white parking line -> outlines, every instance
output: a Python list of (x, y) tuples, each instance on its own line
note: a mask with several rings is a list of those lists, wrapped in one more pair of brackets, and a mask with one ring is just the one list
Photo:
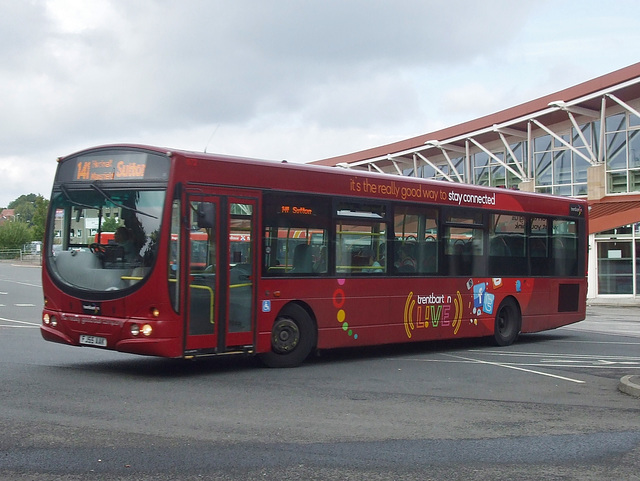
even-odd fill
[(488, 361), (486, 361), (448, 354), (444, 354), (447, 356), (475, 363), (491, 365), (504, 368), (517, 370), (530, 373), (553, 378), (563, 380), (570, 382), (581, 384), (585, 384), (585, 381), (580, 380), (538, 371), (527, 369), (520, 367), (508, 364)]
[(635, 356), (631, 357), (627, 356), (601, 355), (579, 354), (557, 353), (526, 352), (518, 351), (502, 351), (474, 349), (470, 349), (468, 352), (498, 356), (519, 357), (531, 357), (554, 358), (564, 360), (582, 360), (605, 359), (613, 359), (611, 360), (625, 359), (637, 361), (640, 361), (640, 356)]
[[(579, 368), (588, 369), (595, 368), (599, 369), (608, 368), (614, 368), (622, 366), (629, 367), (636, 367), (640, 368), (640, 357), (634, 356), (614, 356), (596, 355), (553, 353), (522, 352), (504, 351), (470, 350), (469, 352), (480, 355), (514, 358), (521, 358), (524, 362), (518, 362), (517, 366), (560, 368)], [(523, 360), (526, 359), (535, 359), (535, 361), (529, 362)]]
[(1, 327), (18, 328), (39, 328), (41, 324), (31, 322), (15, 320), (12, 319), (0, 318), (0, 323), (9, 322), (14, 324), (0, 324), (0, 328)]

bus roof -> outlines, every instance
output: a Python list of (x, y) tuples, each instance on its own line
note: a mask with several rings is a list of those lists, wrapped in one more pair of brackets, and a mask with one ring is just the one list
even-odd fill
[[(61, 163), (77, 156), (100, 150), (145, 150), (174, 158), (174, 181), (198, 184), (208, 183), (246, 188), (265, 189), (310, 194), (325, 194), (343, 197), (375, 199), (382, 201), (401, 201), (417, 203), (435, 203), (441, 205), (456, 205), (466, 207), (555, 214), (562, 214), (561, 210), (565, 209), (568, 216), (581, 217), (586, 215), (587, 200), (545, 194), (525, 192), (516, 190), (450, 182), (374, 172), (370, 172), (284, 161), (264, 160), (135, 144), (110, 144), (83, 150), (59, 159)], [(239, 164), (247, 166), (248, 171), (238, 169)], [(212, 162), (217, 168), (211, 168)]]

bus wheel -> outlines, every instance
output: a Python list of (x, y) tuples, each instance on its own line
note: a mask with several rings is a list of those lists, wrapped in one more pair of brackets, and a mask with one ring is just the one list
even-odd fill
[(314, 323), (305, 309), (298, 304), (290, 304), (281, 311), (272, 328), (271, 341), (271, 352), (260, 354), (260, 360), (269, 367), (279, 368), (284, 367), (294, 367), (302, 363), (312, 351), (316, 343), (316, 333)]
[(502, 346), (506, 346), (512, 344), (516, 339), (520, 331), (521, 325), (521, 318), (519, 309), (515, 301), (511, 298), (506, 298), (500, 305), (496, 314), (494, 330), (494, 340), (497, 345)]

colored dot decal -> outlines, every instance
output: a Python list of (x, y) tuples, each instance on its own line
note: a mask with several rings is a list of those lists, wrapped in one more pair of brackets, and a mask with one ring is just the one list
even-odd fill
[(333, 296), (333, 303), (335, 307), (339, 309), (344, 305), (345, 299), (345, 295), (344, 291), (340, 288), (339, 288), (334, 291)]
[[(344, 291), (341, 287), (337, 287), (334, 292), (332, 297), (332, 301), (334, 306), (337, 310), (336, 318), (342, 326), (343, 331), (347, 333), (348, 336), (354, 339), (358, 339), (358, 334), (354, 334), (353, 329), (350, 329), (348, 322), (345, 322), (346, 316), (346, 311), (342, 308), (345, 304), (346, 300), (346, 296)], [(345, 279), (338, 279), (337, 282), (339, 286), (345, 286)]]

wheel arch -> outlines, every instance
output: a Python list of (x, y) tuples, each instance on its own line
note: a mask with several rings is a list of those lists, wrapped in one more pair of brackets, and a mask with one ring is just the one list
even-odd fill
[(258, 354), (263, 363), (269, 367), (294, 367), (300, 364), (316, 349), (318, 332), (317, 321), (315, 314), (309, 305), (303, 301), (294, 300), (283, 305), (278, 311), (271, 329), (271, 351)]

